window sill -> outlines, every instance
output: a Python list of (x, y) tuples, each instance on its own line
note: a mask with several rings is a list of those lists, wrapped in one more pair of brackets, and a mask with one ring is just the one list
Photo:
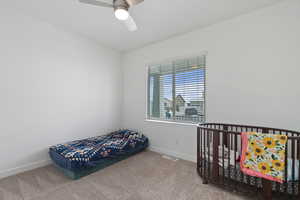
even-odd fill
[(199, 125), (195, 123), (196, 124), (190, 123), (179, 122), (173, 121), (169, 121), (157, 120), (149, 119), (145, 119), (145, 122), (161, 123), (166, 124), (176, 125), (189, 126), (195, 126)]

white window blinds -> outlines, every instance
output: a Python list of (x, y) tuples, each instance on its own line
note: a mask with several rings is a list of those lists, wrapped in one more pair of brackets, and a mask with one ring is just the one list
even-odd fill
[(149, 119), (196, 123), (201, 123), (205, 121), (205, 56), (200, 56), (196, 57), (177, 60), (167, 63), (149, 66), (148, 73), (148, 102), (147, 100), (148, 108), (147, 115)]

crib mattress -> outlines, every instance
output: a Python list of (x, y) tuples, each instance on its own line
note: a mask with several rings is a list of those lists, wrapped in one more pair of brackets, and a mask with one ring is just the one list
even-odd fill
[(148, 147), (148, 138), (141, 134), (135, 131), (129, 130), (120, 130), (108, 134), (90, 138), (70, 142), (53, 146), (49, 148), (49, 154), (54, 163), (61, 168), (67, 170), (74, 172), (79, 172), (85, 170), (90, 170), (98, 167), (106, 163), (109, 163), (120, 158), (125, 157), (132, 154), (140, 151)]
[[(263, 187), (262, 184), (262, 179), (251, 176), (245, 176), (241, 170), (240, 171), (239, 167), (230, 166), (230, 168), (226, 168), (225, 171), (225, 177), (230, 177), (231, 180), (233, 180), (247, 184), (261, 188)], [(284, 192), (286, 191), (289, 194), (294, 194), (292, 193), (299, 194), (299, 185), (298, 181), (294, 181), (288, 180), (288, 182), (283, 184), (277, 183), (279, 186), (279, 188), (276, 188), (276, 182), (272, 182), (272, 189), (273, 191)]]
[[(240, 169), (240, 168), (239, 164), (235, 165), (230, 165), (223, 168), (221, 165), (219, 169), (220, 175), (235, 181), (260, 188), (262, 188), (262, 180), (263, 179), (252, 176), (245, 175)], [(272, 191), (285, 192), (285, 191), (289, 194), (299, 194), (299, 190), (298, 173), (297, 174), (297, 178), (295, 175), (294, 180), (294, 182), (293, 180), (288, 178), (287, 182), (285, 182), (282, 184), (274, 182), (272, 182)], [(207, 171), (209, 170), (209, 165), (212, 166), (214, 162), (208, 162), (206, 159), (202, 164)], [(278, 186), (280, 187), (276, 188), (276, 184), (280, 185)], [(292, 171), (291, 171), (287, 173), (292, 173)], [(222, 169), (224, 169), (224, 173), (223, 171)], [(291, 175), (287, 176), (290, 177)]]

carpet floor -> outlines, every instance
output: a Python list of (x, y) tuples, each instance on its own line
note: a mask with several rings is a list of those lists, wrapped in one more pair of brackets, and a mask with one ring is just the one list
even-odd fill
[(257, 194), (249, 195), (235, 193), (221, 189), (209, 184), (207, 185), (202, 184), (202, 180), (196, 173), (196, 164), (191, 162), (181, 160), (175, 161), (163, 158), (161, 155), (150, 151), (145, 151), (97, 172), (78, 180), (74, 181), (67, 178), (52, 165), (47, 166), (6, 178), (0, 180), (0, 200), (221, 200), (258, 199)]

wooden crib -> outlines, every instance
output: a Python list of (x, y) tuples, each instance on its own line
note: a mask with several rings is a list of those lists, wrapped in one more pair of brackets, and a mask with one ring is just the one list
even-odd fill
[[(202, 177), (204, 184), (211, 183), (217, 184), (223, 187), (238, 191), (254, 191), (262, 189), (264, 198), (268, 200), (272, 199), (272, 194), (277, 195), (291, 197), (300, 196), (300, 186), (299, 182), (300, 168), (299, 164), (300, 156), (300, 132), (273, 128), (229, 124), (211, 123), (206, 123), (204, 124), (199, 124), (197, 128), (197, 170), (200, 177)], [(239, 162), (239, 157), (241, 154), (241, 132), (256, 132), (286, 135), (288, 135), (288, 140), (286, 148), (285, 173), (285, 179), (284, 183), (274, 182), (259, 178), (246, 175), (240, 171)]]

